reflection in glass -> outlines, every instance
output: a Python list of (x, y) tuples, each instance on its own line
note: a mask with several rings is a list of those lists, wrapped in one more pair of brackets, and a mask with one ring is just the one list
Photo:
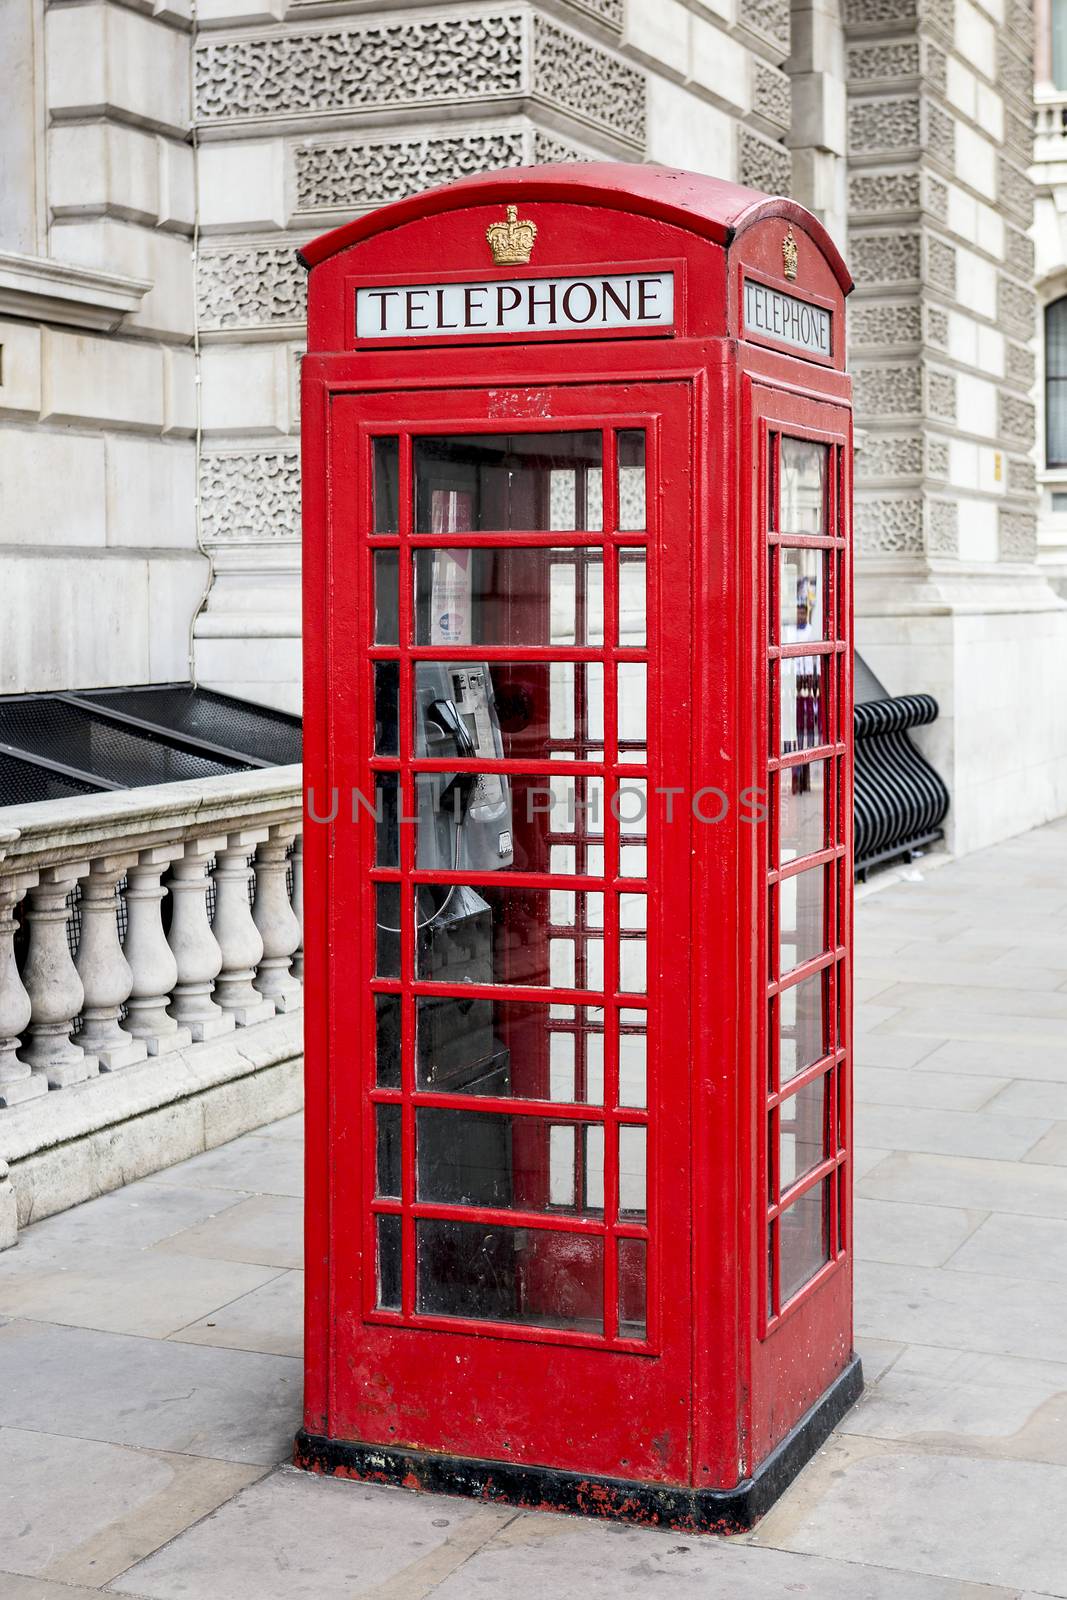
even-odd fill
[(779, 1064), (780, 1080), (783, 1084), (828, 1053), (830, 1046), (826, 1034), (824, 997), (825, 973), (819, 972), (797, 984), (781, 991), (778, 998)]
[(618, 1242), (618, 1331), (622, 1338), (643, 1340), (646, 1336), (646, 1242), (641, 1239), (621, 1238)]
[(780, 753), (786, 754), (802, 749), (816, 748), (827, 741), (827, 728), (823, 678), (824, 663), (828, 658), (820, 656), (782, 658), (777, 664), (780, 687)]
[(378, 645), (396, 645), (399, 641), (398, 603), (399, 599), (398, 581), (399, 555), (397, 549), (374, 551), (374, 586), (375, 622), (374, 643)]
[[(462, 662), (458, 663), (419, 661), (415, 669), (416, 754), (442, 758), (457, 756), (469, 761), (473, 756), (463, 748), (468, 740), (482, 759), (522, 759), (601, 760), (603, 752), (603, 666), (602, 662), (528, 661)], [(446, 703), (451, 703), (466, 731), (466, 741), (449, 715)]]
[(394, 1104), (376, 1106), (376, 1192), (379, 1197), (401, 1198), (401, 1106)]
[(376, 1305), (382, 1309), (401, 1309), (401, 1257), (402, 1223), (400, 1215), (382, 1214), (376, 1218), (377, 1242), (377, 1290)]
[(646, 1170), (647, 1130), (643, 1125), (620, 1125), (618, 1130), (619, 1144), (618, 1154), (619, 1166), (619, 1215), (621, 1220), (644, 1221), (647, 1205), (646, 1191), (647, 1187)]
[(402, 889), (398, 883), (380, 883), (375, 886), (376, 914), (376, 953), (375, 976), (388, 978), (400, 976), (400, 914)]
[(600, 549), (499, 547), (417, 549), (415, 556), (415, 643), (420, 645), (589, 646), (603, 644), (603, 557)]
[(624, 661), (617, 664), (618, 723), (619, 761), (643, 764), (647, 756), (647, 666), (645, 662)]
[(647, 523), (646, 500), (645, 430), (623, 430), (616, 435), (618, 458), (618, 528), (624, 531), (645, 530)]
[(416, 977), (437, 982), (546, 986), (600, 989), (603, 981), (603, 898), (601, 893), (520, 888), (485, 884), (418, 887), (419, 917)]
[(398, 532), (399, 480), (399, 440), (396, 436), (386, 437), (374, 438), (372, 445), (372, 456), (374, 532), (386, 534)]
[(647, 986), (647, 950), (645, 929), (647, 925), (647, 896), (643, 894), (626, 893), (619, 896), (620, 947), (619, 952), (619, 992), (634, 994), (645, 994)]
[(780, 1192), (784, 1192), (824, 1159), (827, 1153), (827, 1099), (828, 1075), (824, 1074), (813, 1082), (804, 1085), (791, 1097), (781, 1103), (779, 1117), (779, 1174)]
[(779, 642), (783, 644), (797, 644), (812, 640), (824, 640), (828, 635), (826, 616), (826, 556), (823, 550), (780, 545), (778, 549), (779, 571), (779, 605), (780, 619)]
[(375, 994), (376, 1023), (376, 1085), (383, 1088), (399, 1088), (401, 1083), (401, 1003), (399, 995)]
[(601, 1332), (603, 1327), (603, 1238), (595, 1235), (562, 1233), (543, 1228), (520, 1228), (438, 1219), (419, 1219), (416, 1225), (417, 1265), (416, 1309), (422, 1313)]
[(647, 639), (646, 552), (643, 548), (622, 547), (618, 552), (619, 595), (618, 644), (622, 647), (645, 647)]
[(620, 1012), (619, 1041), (619, 1106), (644, 1108), (647, 1104), (647, 1046), (646, 1013), (627, 1008)]
[(600, 1104), (603, 1097), (603, 1018), (592, 1009), (546, 1005), (538, 1001), (485, 999), (466, 996), (419, 996), (416, 1002), (416, 1065), (418, 1089), (448, 1093)]
[(780, 1256), (780, 1303), (782, 1307), (808, 1281), (829, 1258), (830, 1179), (815, 1185), (789, 1207), (779, 1218)]
[(422, 1202), (454, 1206), (475, 1206), (542, 1213), (559, 1209), (575, 1215), (597, 1215), (601, 1208), (591, 1200), (583, 1182), (585, 1134), (596, 1132), (590, 1125), (552, 1118), (452, 1108), (420, 1107), (417, 1112), (417, 1197)]
[(582, 531), (602, 528), (602, 453), (600, 432), (535, 432), (425, 437), (414, 440), (415, 524), (416, 532), (439, 533), (470, 531)]
[(825, 848), (827, 841), (825, 808), (828, 762), (824, 760), (781, 769), (772, 779), (778, 805), (779, 844), (777, 865), (782, 865)]
[(374, 775), (375, 800), (374, 805), (376, 840), (375, 864), (380, 867), (398, 869), (400, 862), (399, 816), (398, 812), (399, 776), (397, 772), (379, 772)]
[(374, 667), (375, 740), (374, 749), (376, 755), (398, 755), (399, 673), (399, 663), (395, 661), (375, 661)]
[(778, 887), (780, 926), (780, 971), (782, 975), (826, 950), (825, 901), (825, 868), (818, 867), (780, 880)]
[(825, 533), (826, 482), (829, 447), (825, 444), (782, 435), (780, 446), (780, 483), (778, 532), (820, 535)]

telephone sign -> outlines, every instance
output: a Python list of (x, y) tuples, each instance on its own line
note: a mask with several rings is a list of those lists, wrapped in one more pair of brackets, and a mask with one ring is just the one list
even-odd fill
[(309, 343), (303, 366), (306, 857), (307, 1290), (305, 1416), (295, 1460), (314, 1471), (701, 1531), (749, 1527), (816, 1448), (861, 1387), (851, 1317), (851, 415), (843, 355), (847, 270), (824, 230), (802, 207), (706, 177), (643, 166), (576, 164), (486, 174), (385, 207), (309, 244)]

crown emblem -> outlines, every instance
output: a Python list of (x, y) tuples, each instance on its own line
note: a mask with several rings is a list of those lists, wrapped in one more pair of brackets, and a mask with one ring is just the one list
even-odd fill
[(491, 250), (494, 264), (499, 265), (525, 264), (530, 260), (538, 228), (532, 221), (518, 219), (517, 206), (510, 203), (507, 207), (507, 220), (493, 223), (486, 229), (486, 237)]
[(787, 230), (782, 243), (782, 251), (784, 276), (791, 281), (796, 279), (798, 270), (798, 247), (790, 225)]

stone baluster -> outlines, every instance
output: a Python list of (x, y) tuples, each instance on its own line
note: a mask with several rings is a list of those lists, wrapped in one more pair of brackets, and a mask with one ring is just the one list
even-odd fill
[(21, 1051), (22, 1059), (45, 1078), (50, 1088), (64, 1088), (83, 1081), (98, 1073), (97, 1060), (71, 1039), (72, 1030), (83, 1004), (83, 986), (70, 951), (67, 934), (68, 898), (78, 880), (89, 872), (88, 861), (41, 868), (38, 883), (28, 891), (29, 948), (22, 978), (31, 1000), (31, 1017), (28, 1038)]
[(296, 837), (291, 859), (293, 874), (292, 907), (300, 928), (300, 940), (293, 957), (292, 969), (294, 976), (302, 981), (304, 972), (304, 919), (303, 896), (303, 836), (301, 831)]
[(254, 983), (258, 991), (272, 1001), (279, 1012), (299, 1010), (303, 1003), (302, 987), (292, 973), (292, 957), (300, 942), (300, 925), (289, 898), (287, 883), (287, 855), (297, 831), (297, 823), (271, 825), (267, 839), (257, 847), (255, 859), (256, 886), (252, 915), (263, 942), (263, 954)]
[(214, 998), (221, 1008), (232, 1016), (237, 1026), (247, 1026), (275, 1015), (275, 1005), (256, 990), (253, 983), (257, 966), (263, 955), (263, 940), (253, 918), (249, 900), (251, 873), (248, 857), (253, 847), (268, 836), (265, 829), (245, 829), (227, 835), (226, 849), (218, 850), (214, 877), (216, 900), (212, 931), (221, 951), (221, 968), (215, 985)]
[(162, 927), (162, 903), (167, 893), (160, 881), (163, 870), (181, 850), (181, 846), (150, 847), (140, 852), (135, 865), (129, 868), (126, 894), (127, 926), (124, 953), (134, 976), (129, 998), (126, 1031), (145, 1042), (149, 1055), (163, 1055), (191, 1044), (191, 1033), (168, 1013), (169, 998), (177, 979), (177, 965)]
[(222, 953), (207, 913), (208, 871), (211, 856), (227, 846), (224, 837), (188, 841), (181, 856), (174, 861), (168, 880), (173, 902), (169, 942), (177, 967), (177, 979), (169, 1009), (171, 1017), (180, 1025), (188, 1029), (194, 1041), (204, 1041), (234, 1030), (236, 1018), (212, 999), (212, 990), (222, 965)]
[(31, 1019), (31, 1000), (17, 969), (14, 948), (15, 920), (14, 911), (30, 887), (37, 882), (37, 873), (9, 873), (0, 880), (0, 1106), (11, 1106), (46, 1093), (49, 1085), (43, 1074), (33, 1072), (31, 1066), (17, 1057), (21, 1037)]
[(136, 853), (98, 858), (92, 862), (88, 876), (82, 881), (81, 930), (76, 965), (84, 990), (83, 1027), (78, 1041), (97, 1058), (101, 1072), (111, 1072), (145, 1059), (148, 1052), (144, 1038), (135, 1038), (121, 1026), (118, 1017), (133, 988), (133, 974), (122, 949), (118, 931), (116, 890), (119, 879), (137, 860)]

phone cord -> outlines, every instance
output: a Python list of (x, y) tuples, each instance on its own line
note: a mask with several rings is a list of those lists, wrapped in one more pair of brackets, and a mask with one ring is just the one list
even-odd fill
[[(449, 888), (448, 894), (443, 902), (427, 920), (421, 923), (416, 920), (415, 932), (417, 933), (430, 926), (444, 914), (454, 896), (457, 885), (453, 884)], [(454, 856), (452, 872), (458, 871), (458, 862), (460, 850), (460, 840), (464, 822), (460, 822), (456, 829)], [(379, 930), (394, 933), (403, 932), (400, 926), (395, 927), (378, 922), (376, 925)]]

